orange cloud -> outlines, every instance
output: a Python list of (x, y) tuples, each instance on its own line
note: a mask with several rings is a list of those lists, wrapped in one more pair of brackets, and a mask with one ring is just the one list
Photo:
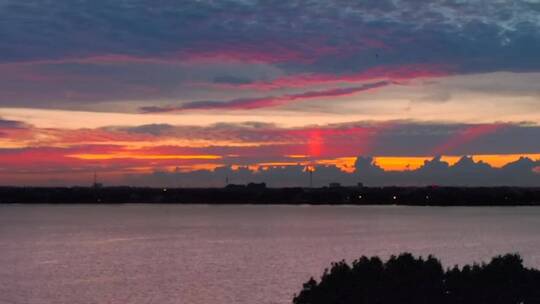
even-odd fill
[(420, 168), (424, 163), (424, 162), (432, 159), (432, 157), (374, 157), (374, 160), (377, 165), (386, 171), (397, 171), (414, 170)]
[[(421, 157), (374, 157), (375, 162), (382, 168), (387, 171), (395, 171), (414, 170), (420, 168), (424, 163), (426, 161), (433, 159), (433, 156), (425, 156)], [(518, 160), (522, 157), (526, 157), (534, 160), (536, 159), (540, 159), (540, 154), (480, 154), (476, 155), (471, 155), (472, 159), (476, 162), (483, 162), (488, 164), (494, 168), (501, 168), (507, 164)], [(461, 156), (442, 156), (440, 160), (446, 162), (450, 165), (453, 165), (461, 159)]]
[(68, 157), (75, 158), (83, 160), (102, 160), (125, 159), (150, 160), (210, 160), (221, 159), (223, 156), (215, 155), (183, 155), (151, 154), (141, 154), (123, 153), (119, 153), (103, 154), (77, 154), (65, 155)]
[[(373, 158), (377, 165), (386, 171), (396, 171), (415, 170), (423, 166), (425, 161), (433, 160), (433, 156), (421, 156), (417, 157), (397, 156), (393, 157), (385, 156), (377, 156)], [(501, 168), (507, 164), (518, 160), (522, 157), (526, 157), (534, 160), (536, 159), (540, 159), (540, 154), (504, 154), (496, 155), (498, 154), (483, 155), (472, 155), (473, 160), (477, 162), (481, 161), (488, 164), (492, 167), (497, 168)], [(315, 161), (314, 163), (320, 165), (334, 165), (344, 171), (353, 173), (356, 157), (340, 157), (340, 158), (320, 160)], [(442, 156), (441, 161), (447, 162), (449, 165), (453, 165), (458, 162), (461, 156)]]

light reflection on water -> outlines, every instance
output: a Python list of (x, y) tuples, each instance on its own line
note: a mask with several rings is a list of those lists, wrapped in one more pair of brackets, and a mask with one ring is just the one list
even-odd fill
[(386, 256), (406, 250), (421, 255), (436, 254), (446, 266), (484, 260), (499, 253), (520, 252), (528, 266), (540, 267), (540, 208), (467, 208), (314, 206), (182, 206), (178, 205), (48, 206), (0, 205), (0, 303), (162, 303), (222, 304), (227, 303), (252, 304), (289, 303), (293, 295), (310, 276), (318, 277), (331, 262), (342, 259), (351, 260), (364, 254)]

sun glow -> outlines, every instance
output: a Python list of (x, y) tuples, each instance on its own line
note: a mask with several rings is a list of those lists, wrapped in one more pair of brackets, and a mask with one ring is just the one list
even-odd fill
[[(377, 156), (372, 159), (377, 165), (386, 171), (398, 171), (415, 170), (423, 166), (425, 162), (433, 159), (433, 156), (420, 156), (416, 157), (400, 156), (391, 157), (389, 156)], [(495, 168), (500, 168), (523, 157), (529, 158), (533, 160), (540, 160), (540, 154), (481, 154), (471, 156), (475, 162), (484, 162)], [(320, 165), (334, 165), (343, 171), (348, 172), (353, 172), (356, 159), (356, 157), (341, 157), (341, 158), (318, 160), (313, 163)], [(442, 156), (440, 160), (449, 164), (449, 165), (453, 165), (459, 161), (462, 156)], [(300, 162), (306, 164), (308, 162)]]

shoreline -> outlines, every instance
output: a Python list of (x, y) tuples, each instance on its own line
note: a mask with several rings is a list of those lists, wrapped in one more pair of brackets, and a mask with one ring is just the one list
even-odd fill
[(436, 207), (497, 206), (540, 206), (540, 188), (514, 187), (441, 187), (437, 186), (419, 187), (350, 187), (345, 186), (314, 188), (268, 188), (263, 184), (249, 185), (236, 185), (223, 188), (157, 188), (133, 187), (0, 187), (0, 204), (142, 204), (228, 205), (304, 205), (317, 206), (321, 205), (332, 206), (426, 206)]

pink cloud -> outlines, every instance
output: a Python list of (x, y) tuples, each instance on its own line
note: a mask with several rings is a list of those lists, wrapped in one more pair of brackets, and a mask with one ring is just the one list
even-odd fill
[(69, 57), (54, 59), (50, 59), (34, 60), (17, 62), (1, 63), (0, 67), (4, 68), (17, 67), (47, 65), (76, 64), (170, 64), (174, 62), (179, 62), (178, 58), (164, 57), (153, 57), (137, 56), (121, 54), (98, 54), (94, 55), (77, 57)]
[[(191, 63), (212, 63), (225, 61), (255, 63), (271, 63), (295, 62), (310, 63), (323, 56), (342, 53), (348, 49), (325, 45), (322, 40), (311, 39), (310, 41), (306, 41), (281, 45), (271, 42), (252, 44), (224, 44), (206, 43), (165, 54), (143, 55), (117, 54), (91, 54), (83, 56), (73, 56), (61, 58), (32, 60), (16, 62), (0, 63), (1, 67), (70, 64), (158, 64)], [(371, 39), (366, 41), (366, 46), (374, 47), (381, 46), (382, 42)]]
[[(83, 176), (90, 175), (95, 170), (119, 175), (134, 172), (158, 170), (162, 168), (169, 170), (178, 167), (188, 170), (192, 168), (209, 168), (222, 165), (255, 165), (263, 163), (316, 163), (324, 160), (365, 155), (381, 155), (381, 145), (389, 144), (386, 131), (401, 130), (400, 122), (343, 124), (322, 126), (308, 126), (300, 128), (280, 128), (273, 125), (248, 125), (223, 124), (207, 127), (183, 126), (144, 126), (133, 128), (114, 127), (99, 129), (66, 130), (60, 129), (42, 129), (7, 120), (2, 121), (3, 132), (26, 130), (36, 142), (25, 148), (0, 148), (0, 175), (5, 176), (8, 183), (18, 176), (27, 176), (26, 182), (37, 175), (45, 181), (55, 175), (72, 173)], [(502, 124), (460, 125), (461, 130), (438, 147), (439, 151), (449, 151), (476, 140), (482, 136), (493, 133), (506, 126)], [(182, 146), (183, 139), (201, 139), (209, 141), (216, 140), (209, 145), (193, 146)], [(217, 155), (218, 158), (182, 158), (182, 156), (191, 156)], [(17, 140), (20, 134), (10, 134), (10, 139)], [(540, 168), (535, 163), (533, 171), (540, 174)], [(300, 155), (299, 159), (292, 159), (287, 155)], [(137, 146), (136, 142), (152, 144)], [(176, 144), (168, 139), (178, 139)], [(227, 145), (232, 142), (239, 145)], [(254, 145), (242, 145), (250, 142)], [(404, 145), (411, 144), (403, 141)]]
[(307, 144), (304, 152), (311, 157), (334, 157), (348, 155), (346, 156), (369, 153), (371, 143), (375, 134), (375, 128), (359, 127), (351, 127), (353, 128), (339, 129), (318, 129), (318, 128), (303, 130), (299, 132), (307, 139)]
[[(146, 143), (165, 139), (197, 137), (197, 132), (184, 134), (184, 128), (176, 132), (161, 134), (133, 133), (112, 129), (86, 129), (72, 130), (31, 128), (29, 138), (35, 142), (26, 148), (0, 149), (0, 173), (9, 174), (22, 174), (39, 173), (44, 176), (48, 174), (63, 172), (90, 172), (98, 168), (109, 171), (129, 172), (138, 168), (152, 168), (225, 163), (255, 164), (260, 162), (291, 161), (285, 155), (292, 154), (307, 155), (313, 159), (328, 157), (352, 156), (369, 151), (369, 147), (381, 126), (358, 127), (360, 126), (310, 127), (295, 129), (282, 129), (269, 126), (264, 128), (245, 129), (241, 128), (207, 129), (203, 132), (207, 139), (216, 137), (241, 143), (262, 142), (262, 145), (244, 146), (221, 146), (217, 141), (215, 145), (198, 147), (161, 145), (144, 148), (129, 146), (122, 142)], [(224, 159), (183, 159), (167, 158), (166, 155), (221, 155)], [(10, 134), (15, 139), (21, 134)], [(138, 155), (142, 157), (129, 157), (129, 155)], [(228, 155), (235, 155), (232, 159)], [(159, 156), (154, 158), (146, 156)]]
[(389, 48), (385, 43), (377, 39), (363, 37), (356, 41), (352, 41), (347, 45), (329, 45), (324, 37), (312, 38), (305, 38), (300, 41), (289, 41), (285, 44), (280, 44), (270, 40), (265, 42), (261, 41), (254, 43), (209, 43), (199, 44), (191, 48), (179, 52), (175, 56), (185, 60), (198, 62), (228, 61), (270, 63), (268, 64), (289, 62), (306, 63), (312, 63), (321, 58), (327, 56), (341, 56), (353, 54), (369, 49), (383, 49), (388, 50)]
[(144, 113), (175, 112), (189, 110), (206, 110), (219, 109), (240, 110), (255, 109), (279, 106), (289, 104), (294, 102), (312, 99), (328, 97), (340, 97), (352, 95), (357, 93), (371, 90), (383, 87), (392, 84), (388, 81), (380, 81), (378, 82), (365, 84), (354, 87), (329, 89), (329, 90), (312, 91), (296, 94), (290, 94), (278, 96), (271, 96), (259, 98), (243, 99), (237, 99), (226, 101), (199, 101), (187, 103), (181, 106), (151, 107), (142, 107), (141, 110)]
[(451, 153), (455, 149), (488, 134), (494, 133), (508, 125), (505, 124), (484, 124), (480, 125), (474, 125), (467, 128), (457, 133), (446, 141), (440, 145), (435, 148), (432, 152), (433, 155), (439, 155)]
[(410, 80), (422, 78), (433, 78), (447, 76), (451, 73), (451, 67), (444, 65), (426, 65), (418, 64), (416, 65), (410, 65), (394, 67), (382, 66), (371, 68), (362, 72), (347, 74), (323, 74), (319, 73), (311, 74), (302, 74), (285, 76), (268, 81), (260, 81), (244, 84), (218, 84), (218, 86), (243, 88), (261, 90), (269, 90), (283, 88), (289, 88), (304, 87), (313, 85), (330, 84), (338, 84), (379, 80), (387, 80), (403, 82)]
[(382, 50), (391, 51), (391, 47), (380, 39), (369, 37), (354, 37), (347, 43), (339, 45), (329, 44), (326, 37), (305, 37), (300, 40), (295, 40), (279, 43), (270, 39), (256, 42), (226, 42), (222, 41), (212, 42), (201, 42), (175, 50), (171, 50), (165, 53), (134, 55), (123, 53), (88, 53), (83, 55), (67, 56), (62, 58), (40, 59), (6, 63), (0, 63), (0, 66), (19, 65), (48, 65), (73, 63), (82, 64), (168, 64), (186, 62), (219, 62), (226, 61), (267, 63), (271, 64), (288, 62), (311, 63), (325, 56), (343, 56), (355, 54), (367, 50)]

